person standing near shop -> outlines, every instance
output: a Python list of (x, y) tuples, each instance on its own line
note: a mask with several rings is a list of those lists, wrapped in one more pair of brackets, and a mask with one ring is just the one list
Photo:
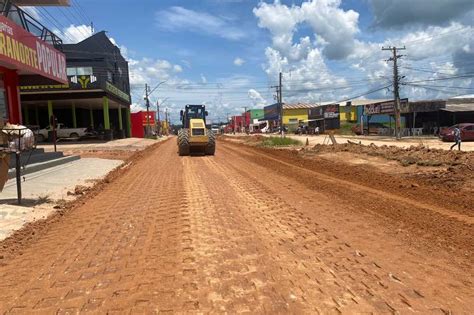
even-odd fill
[(461, 148), (461, 131), (458, 126), (455, 126), (453, 131), (454, 139), (455, 142), (454, 143), (450, 148), (451, 151), (456, 145), (458, 145), (458, 149), (460, 152)]

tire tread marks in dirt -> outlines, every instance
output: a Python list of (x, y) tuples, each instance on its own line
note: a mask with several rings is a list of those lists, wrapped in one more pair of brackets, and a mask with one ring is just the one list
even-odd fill
[[(418, 286), (424, 281), (414, 276), (436, 278), (436, 274), (401, 274), (388, 262), (380, 263), (369, 250), (358, 251), (352, 243), (337, 236), (333, 226), (323, 224), (290, 198), (283, 188), (277, 193), (264, 183), (261, 168), (240, 157), (240, 151), (236, 152), (225, 146), (219, 146), (220, 153), (213, 157), (177, 157), (175, 141), (168, 141), (132, 165), (125, 176), (119, 177), (94, 196), (70, 212), (61, 221), (54, 224), (19, 255), (7, 260), (0, 268), (0, 313), (42, 313), (55, 314), (78, 313), (141, 314), (170, 313), (283, 313), (312, 314), (368, 312), (377, 313), (434, 313), (469, 310), (472, 303), (463, 290), (454, 297), (452, 290), (435, 290), (436, 298)], [(288, 176), (286, 185), (298, 185), (292, 177)], [(319, 200), (313, 200), (312, 207), (320, 207)], [(387, 252), (394, 260), (398, 253)], [(274, 180), (277, 176), (269, 173), (267, 177)]]

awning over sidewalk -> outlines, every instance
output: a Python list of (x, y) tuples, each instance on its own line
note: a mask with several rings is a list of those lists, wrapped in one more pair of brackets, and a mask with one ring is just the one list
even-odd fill
[(459, 104), (446, 104), (446, 108), (441, 109), (441, 110), (451, 112), (469, 112), (474, 111), (474, 103), (461, 103)]

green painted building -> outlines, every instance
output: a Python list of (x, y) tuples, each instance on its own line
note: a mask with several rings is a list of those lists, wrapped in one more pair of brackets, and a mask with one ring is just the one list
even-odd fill
[(251, 109), (247, 111), (250, 113), (250, 122), (253, 123), (255, 119), (256, 120), (263, 120), (264, 118), (264, 110), (262, 109)]

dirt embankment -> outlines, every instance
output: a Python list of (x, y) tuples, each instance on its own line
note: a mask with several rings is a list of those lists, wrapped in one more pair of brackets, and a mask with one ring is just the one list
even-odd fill
[[(318, 160), (321, 164), (325, 160), (341, 163), (354, 167), (353, 175), (363, 172), (367, 174), (375, 172), (375, 176), (386, 174), (392, 175), (403, 181), (399, 186), (412, 189), (417, 188), (421, 185), (426, 186), (431, 190), (436, 192), (445, 191), (464, 194), (474, 194), (474, 152), (451, 151), (429, 148), (422, 146), (412, 146), (406, 149), (394, 146), (387, 146), (365, 145), (353, 143), (346, 144), (326, 145), (317, 144), (313, 147), (303, 146), (293, 146), (281, 148), (287, 150), (294, 150), (294, 153), (306, 159)], [(250, 136), (221, 137), (222, 140), (253, 146), (260, 147), (265, 137), (258, 135)], [(377, 180), (384, 183), (387, 178), (381, 177)], [(373, 184), (377, 185), (375, 177)], [(354, 175), (350, 177), (357, 180)]]
[[(317, 145), (312, 148), (306, 148), (298, 152), (304, 157), (316, 156), (335, 159), (341, 162), (352, 164), (363, 164), (366, 166), (373, 166), (384, 173), (397, 174), (418, 184), (422, 184), (430, 186), (434, 189), (454, 191), (474, 192), (474, 152), (469, 152), (449, 151), (438, 149), (432, 149), (421, 146), (415, 146), (405, 149), (393, 146), (383, 146), (351, 144), (340, 144), (331, 146), (323, 145)], [(362, 159), (366, 163), (361, 163), (358, 159)], [(349, 156), (354, 158), (352, 161)]]

